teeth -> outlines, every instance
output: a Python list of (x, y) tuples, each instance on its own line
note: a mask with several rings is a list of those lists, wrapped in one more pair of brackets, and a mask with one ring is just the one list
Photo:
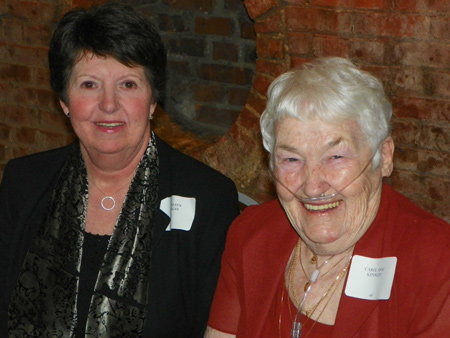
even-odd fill
[(121, 126), (125, 123), (96, 123), (96, 125), (107, 128), (114, 128), (120, 126)]
[(323, 211), (335, 208), (340, 205), (341, 201), (337, 201), (337, 202), (330, 203), (328, 204), (320, 205), (304, 204), (305, 208), (311, 211)]

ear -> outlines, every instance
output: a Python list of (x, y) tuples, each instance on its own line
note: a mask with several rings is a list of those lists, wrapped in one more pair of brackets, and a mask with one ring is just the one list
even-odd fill
[(59, 100), (60, 106), (61, 106), (64, 113), (65, 114), (67, 115), (69, 111), (69, 109), (67, 105), (61, 100)]
[(150, 121), (153, 117), (153, 115), (157, 106), (157, 102), (152, 102), (150, 106), (149, 117)]
[(383, 142), (381, 152), (382, 150), (382, 155), (380, 167), (381, 167), (382, 176), (385, 177), (389, 177), (391, 174), (393, 170), (393, 161), (394, 151), (395, 147), (394, 142), (391, 136), (388, 136)]

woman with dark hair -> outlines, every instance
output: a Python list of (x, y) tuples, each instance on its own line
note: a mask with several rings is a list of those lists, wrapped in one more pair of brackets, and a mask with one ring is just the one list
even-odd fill
[(13, 160), (6, 166), (0, 190), (0, 252), (4, 268), (0, 281), (0, 337), (201, 337), (205, 329), (210, 304), (218, 276), (220, 259), (228, 227), (239, 212), (236, 190), (231, 180), (203, 164), (174, 150), (152, 132), (150, 121), (163, 92), (166, 56), (159, 34), (147, 18), (130, 7), (114, 4), (105, 4), (90, 10), (78, 9), (68, 12), (59, 23), (50, 42), (49, 59), (52, 86), (58, 95), (62, 109), (69, 118), (78, 139), (69, 146)]

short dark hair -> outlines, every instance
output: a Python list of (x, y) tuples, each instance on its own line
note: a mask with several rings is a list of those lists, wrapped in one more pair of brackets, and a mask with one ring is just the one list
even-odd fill
[(68, 103), (67, 90), (68, 82), (73, 66), (85, 53), (90, 52), (98, 56), (111, 56), (121, 63), (128, 66), (143, 66), (148, 80), (152, 88), (154, 101), (162, 102), (164, 89), (166, 60), (166, 52), (160, 36), (150, 19), (132, 7), (115, 3), (108, 3), (88, 9), (73, 9), (66, 13), (57, 25), (50, 43), (48, 56), (50, 72), (50, 79), (52, 87), (63, 102)]

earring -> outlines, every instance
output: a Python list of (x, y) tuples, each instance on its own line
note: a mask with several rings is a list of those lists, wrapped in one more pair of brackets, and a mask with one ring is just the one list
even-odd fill
[(65, 114), (69, 119), (70, 117), (70, 111), (68, 110)]
[(154, 119), (153, 118), (153, 114), (150, 114), (149, 117), (150, 120)]

